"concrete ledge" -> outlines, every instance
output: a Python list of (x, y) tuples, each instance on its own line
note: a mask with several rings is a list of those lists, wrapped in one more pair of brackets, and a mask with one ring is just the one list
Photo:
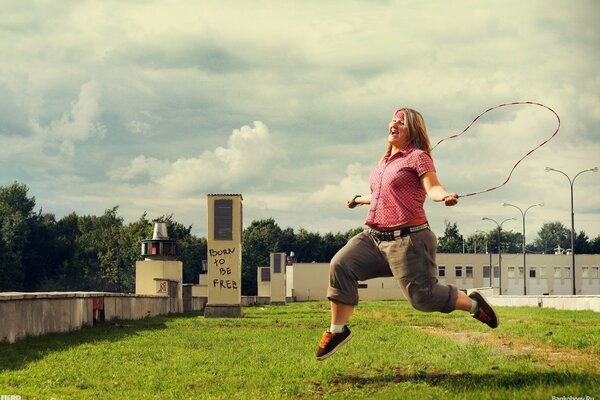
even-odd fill
[(490, 296), (486, 297), (491, 304), (495, 306), (525, 306), (551, 308), (566, 310), (588, 310), (600, 312), (600, 295), (559, 296), (504, 296)]
[(212, 305), (206, 304), (204, 311), (204, 318), (214, 318), (216, 317), (221, 318), (238, 318), (243, 317), (243, 311), (241, 305)]
[[(12, 343), (28, 336), (36, 336), (58, 332), (66, 332), (80, 329), (84, 326), (92, 326), (99, 322), (112, 319), (133, 320), (176, 312), (181, 312), (182, 308), (179, 304), (173, 305), (169, 297), (152, 295), (138, 295), (127, 293), (97, 292), (5, 292), (0, 294), (0, 342)], [(192, 298), (190, 311), (202, 311), (206, 302), (204, 298)], [(94, 308), (95, 303), (102, 306), (95, 311), (101, 310), (101, 320), (95, 319)]]
[(241, 296), (241, 305), (243, 306), (256, 305), (265, 305), (270, 304), (271, 299), (270, 296)]

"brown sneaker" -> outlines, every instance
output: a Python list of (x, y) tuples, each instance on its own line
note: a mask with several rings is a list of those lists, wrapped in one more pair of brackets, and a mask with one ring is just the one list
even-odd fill
[(319, 344), (319, 347), (316, 353), (316, 360), (323, 360), (331, 355), (343, 344), (350, 340), (352, 336), (350, 329), (345, 325), (343, 332), (339, 333), (335, 333), (327, 331), (323, 334), (322, 338)]
[(486, 324), (492, 328), (497, 328), (499, 323), (498, 318), (495, 312), (491, 306), (478, 291), (474, 291), (468, 296), (478, 302), (478, 308), (475, 314), (471, 314), (474, 318)]

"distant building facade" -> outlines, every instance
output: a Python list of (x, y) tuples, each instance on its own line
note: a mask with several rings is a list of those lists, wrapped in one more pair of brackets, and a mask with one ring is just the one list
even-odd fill
[[(455, 254), (439, 253), (436, 257), (438, 268), (438, 278), (440, 282), (454, 285), (463, 290), (485, 287), (502, 288), (502, 295), (522, 295), (524, 290), (524, 279), (526, 279), (527, 295), (572, 295), (572, 284), (571, 255), (561, 254), (529, 254), (526, 259), (526, 271), (523, 270), (523, 254), (503, 254), (501, 258), (502, 274), (500, 271), (497, 254), (492, 255), (490, 262), (490, 254)], [(300, 301), (326, 299), (329, 267), (329, 263), (297, 263), (286, 267), (286, 295)], [(600, 255), (576, 255), (576, 295), (600, 295)], [(359, 297), (365, 300), (391, 300), (404, 298), (394, 279), (395, 278), (378, 278), (359, 283)], [(503, 282), (500, 286), (500, 275)]]

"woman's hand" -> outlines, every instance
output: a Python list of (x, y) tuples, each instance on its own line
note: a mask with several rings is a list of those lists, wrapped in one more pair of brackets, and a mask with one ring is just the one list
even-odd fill
[(364, 196), (360, 195), (356, 195), (351, 199), (346, 201), (346, 203), (347, 207), (352, 209), (359, 205), (365, 205), (370, 204), (371, 199), (370, 195)]
[(424, 174), (421, 178), (422, 183), (429, 197), (434, 201), (439, 202), (443, 201), (446, 206), (453, 206), (457, 204), (459, 196), (455, 193), (451, 193), (447, 192), (445, 188), (441, 184), (438, 179), (436, 174), (433, 170)]
[(451, 193), (443, 198), (443, 200), (446, 206), (452, 206), (457, 205), (459, 196), (455, 193)]
[(358, 195), (355, 195), (353, 199), (347, 200), (346, 203), (347, 207), (353, 209), (351, 208), (355, 208), (359, 204), (356, 200), (362, 196)]

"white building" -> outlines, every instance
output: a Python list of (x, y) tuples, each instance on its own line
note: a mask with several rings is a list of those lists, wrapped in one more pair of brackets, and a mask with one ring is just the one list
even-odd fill
[[(465, 290), (490, 286), (502, 291), (502, 295), (524, 295), (524, 276), (525, 274), (527, 295), (571, 295), (573, 290), (571, 265), (572, 259), (571, 255), (529, 254), (526, 259), (526, 273), (524, 274), (522, 254), (503, 254), (501, 261), (502, 269), (500, 286), (500, 269), (498, 265), (498, 257), (495, 253), (491, 258), (493, 269), (493, 277), (490, 277), (490, 254), (451, 254), (439, 253), (436, 257), (438, 268), (438, 279), (443, 283), (455, 284), (459, 289)], [(286, 267), (286, 295), (300, 301), (326, 299), (329, 263), (297, 263)], [(576, 255), (576, 295), (600, 295), (600, 255)], [(404, 298), (394, 279), (390, 278), (379, 278), (359, 283), (359, 295), (361, 299), (382, 300)]]

